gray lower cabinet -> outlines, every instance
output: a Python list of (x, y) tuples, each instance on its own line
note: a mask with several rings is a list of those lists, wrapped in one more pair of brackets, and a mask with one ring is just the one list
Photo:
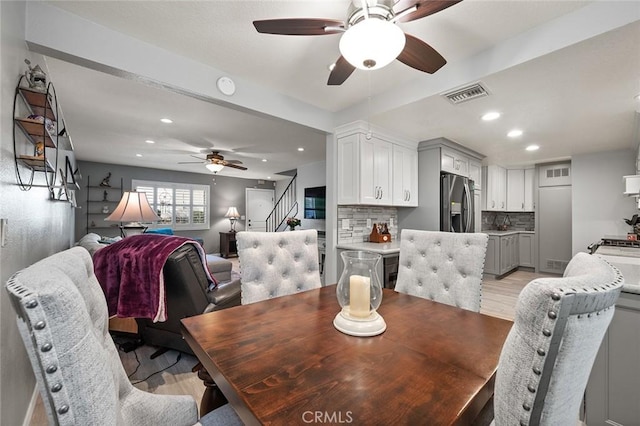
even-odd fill
[(504, 274), (518, 267), (519, 259), (519, 255), (518, 234), (512, 234), (514, 235), (500, 236), (500, 275)]
[(500, 237), (490, 235), (488, 238), (487, 249), (486, 253), (485, 262), (484, 272), (488, 274), (498, 275), (500, 270)]
[(519, 266), (535, 268), (535, 234), (531, 234), (521, 233), (519, 236)]
[(615, 313), (594, 364), (586, 391), (585, 402), (586, 415), (585, 421), (588, 426), (613, 425), (635, 426), (640, 424), (640, 359), (640, 295), (636, 294), (623, 292), (616, 305)]

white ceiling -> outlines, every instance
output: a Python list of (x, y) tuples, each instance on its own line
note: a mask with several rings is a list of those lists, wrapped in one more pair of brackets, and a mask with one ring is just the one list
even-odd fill
[[(327, 87), (328, 65), (338, 57), (339, 35), (300, 37), (257, 34), (252, 24), (252, 20), (289, 17), (345, 18), (349, 0), (307, 0), (265, 1), (57, 1), (48, 3), (103, 26), (222, 71), (238, 81), (247, 81), (331, 113), (338, 124), (345, 115), (363, 119), (415, 141), (444, 136), (488, 156), (486, 161), (507, 166), (547, 161), (582, 153), (630, 147), (637, 143), (638, 107), (633, 98), (640, 90), (640, 25), (638, 21), (563, 48), (564, 36), (543, 41), (545, 27), (564, 18), (569, 22), (593, 2), (563, 1), (505, 1), (467, 0), (434, 15), (401, 26), (403, 30), (428, 42), (448, 60), (448, 64), (434, 75), (424, 74), (396, 62), (383, 69), (369, 73), (357, 70), (342, 86)], [(276, 180), (275, 173), (325, 159), (325, 134), (319, 130), (239, 108), (230, 108), (138, 82), (135, 78), (126, 79), (49, 57), (47, 62), (79, 159), (205, 173), (206, 169), (198, 164), (178, 165), (207, 148), (226, 149), (226, 158), (242, 160), (249, 170), (245, 172), (224, 168), (222, 175)], [(479, 79), (489, 88), (491, 96), (455, 106), (440, 97), (432, 82), (460, 81), (459, 70), (476, 57), (483, 59), (487, 71)], [(531, 33), (512, 54), (515, 59), (533, 43), (546, 42), (548, 54), (517, 62), (512, 67), (496, 71), (492, 59), (492, 48)], [(503, 113), (501, 120), (483, 124), (478, 117), (491, 108)], [(517, 140), (508, 140), (505, 133), (516, 126), (526, 133)], [(542, 147), (533, 154), (522, 149), (532, 142)], [(165, 125), (158, 121), (163, 116), (171, 117), (175, 124)], [(405, 102), (398, 100), (398, 93), (412, 91)], [(143, 143), (147, 138), (157, 141), (152, 145)]]

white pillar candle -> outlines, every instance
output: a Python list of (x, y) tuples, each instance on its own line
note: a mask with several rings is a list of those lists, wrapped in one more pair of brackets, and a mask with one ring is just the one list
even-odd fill
[(365, 318), (369, 316), (370, 312), (370, 277), (368, 277), (357, 275), (352, 275), (350, 278), (350, 315), (361, 318)]

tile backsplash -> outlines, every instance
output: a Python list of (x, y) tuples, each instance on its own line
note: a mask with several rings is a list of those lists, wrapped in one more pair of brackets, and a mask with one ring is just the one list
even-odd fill
[(497, 226), (505, 223), (508, 225), (508, 229), (513, 230), (535, 231), (535, 214), (532, 212), (505, 212), (483, 211), (481, 212), (482, 219), (482, 231), (497, 229)]
[[(344, 206), (338, 206), (338, 243), (368, 242), (371, 229), (367, 227), (367, 219), (371, 219), (372, 224), (383, 222), (389, 224), (388, 228), (393, 240), (397, 240), (398, 233), (397, 220), (397, 208), (393, 207), (363, 206)], [(346, 220), (349, 222), (348, 229), (343, 229), (343, 225)]]

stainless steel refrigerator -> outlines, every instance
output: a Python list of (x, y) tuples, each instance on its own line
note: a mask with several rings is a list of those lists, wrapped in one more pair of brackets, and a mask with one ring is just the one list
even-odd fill
[(440, 230), (448, 232), (475, 232), (474, 221), (474, 182), (466, 177), (448, 173), (442, 173), (440, 177), (441, 181), (440, 202)]

